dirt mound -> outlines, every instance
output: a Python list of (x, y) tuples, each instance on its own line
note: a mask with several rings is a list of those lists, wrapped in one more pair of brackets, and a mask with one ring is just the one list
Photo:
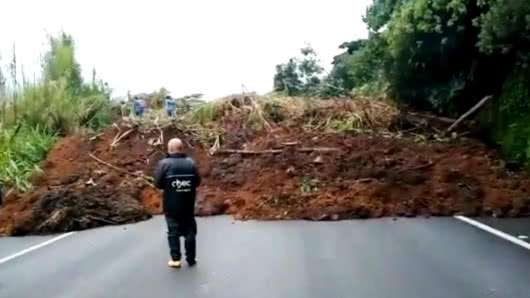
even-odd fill
[[(115, 128), (111, 128), (93, 139), (86, 136), (72, 136), (64, 138), (55, 145), (42, 165), (44, 174), (33, 178), (34, 190), (25, 194), (14, 194), (7, 198), (4, 206), (0, 211), (0, 234), (24, 235), (30, 233), (46, 233), (85, 229), (104, 225), (128, 223), (149, 218), (151, 214), (156, 213), (156, 203), (150, 205), (142, 196), (150, 186), (137, 172), (147, 165), (144, 159), (146, 152), (145, 147), (133, 146), (138, 142), (131, 133), (128, 140), (119, 146), (110, 146), (116, 133)], [(118, 172), (92, 158), (91, 153), (93, 157), (97, 154), (114, 162), (130, 174)]]
[[(229, 108), (223, 106), (223, 113), (230, 113), (217, 120), (214, 129), (212, 124), (185, 127), (179, 122), (161, 124), (157, 121), (147, 126), (127, 122), (110, 127), (97, 136), (71, 136), (59, 141), (42, 164), (44, 174), (34, 178), (34, 190), (29, 193), (11, 195), (0, 210), (0, 234), (22, 234), (60, 232), (142, 220), (161, 212), (161, 193), (152, 186), (151, 176), (157, 162), (165, 156), (164, 145), (169, 138), (178, 136), (186, 142), (190, 155), (196, 159), (204, 182), (199, 191), (196, 214), (204, 216), (226, 213), (240, 219), (293, 219), (332, 220), (386, 216), (449, 215), (460, 213), (470, 215), (523, 216), (530, 213), (530, 180), (526, 174), (507, 171), (495, 153), (476, 141), (467, 139), (442, 139), (385, 130), (380, 127), (395, 125), (390, 116), (395, 114), (393, 108), (371, 103), (357, 103), (358, 107), (338, 101), (329, 103), (317, 109), (281, 106), (294, 116), (285, 118), (285, 111), (259, 110), (251, 103), (230, 102)], [(249, 114), (267, 124), (260, 129), (246, 126)], [(383, 117), (371, 116), (378, 109)], [(272, 115), (277, 115), (280, 122), (273, 121)], [(340, 112), (333, 112), (333, 103)]]
[(301, 131), (292, 131), (279, 138), (278, 135), (261, 137), (248, 146), (257, 150), (221, 151), (211, 162), (211, 170), (208, 174), (208, 185), (203, 192), (206, 198), (224, 197), (226, 210), (240, 219), (308, 219), (317, 220), (389, 216), (448, 215), (459, 213), (469, 215), (528, 216), (530, 205), (529, 195), (530, 181), (525, 175), (505, 171), (494, 152), (471, 140), (452, 143), (416, 143), (414, 139), (404, 138), (384, 138), (372, 135), (306, 134)]

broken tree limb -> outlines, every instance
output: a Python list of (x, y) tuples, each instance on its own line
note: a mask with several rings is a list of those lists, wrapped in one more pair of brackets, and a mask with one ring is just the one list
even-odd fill
[(211, 148), (209, 150), (209, 154), (212, 155), (213, 155), (219, 150), (220, 146), (220, 137), (221, 136), (217, 135), (215, 142)]
[(459, 124), (466, 118), (477, 110), (481, 107), (489, 100), (494, 96), (491, 95), (489, 95), (485, 97), (469, 110), (456, 120), (446, 131), (446, 133), (450, 132)]
[(104, 135), (104, 133), (100, 133), (98, 134), (97, 134), (89, 138), (91, 139), (88, 140), (92, 141), (96, 140), (98, 138), (103, 135)]
[(325, 147), (315, 147), (313, 148), (300, 148), (296, 150), (299, 152), (333, 152), (340, 151), (340, 149), (339, 148)]
[(398, 173), (402, 173), (408, 171), (414, 171), (431, 167), (437, 162), (429, 161), (428, 163), (414, 167), (400, 170)]
[(406, 118), (407, 116), (411, 116), (415, 118), (421, 118), (429, 120), (438, 121), (443, 123), (450, 124), (454, 123), (456, 120), (456, 119), (444, 117), (421, 113), (415, 112), (407, 112), (406, 114)]
[(159, 134), (159, 142), (160, 144), (164, 144), (164, 133), (162, 129), (158, 123), (158, 117), (155, 121), (155, 125), (157, 130), (158, 130)]
[(292, 141), (294, 142), (285, 142), (280, 145), (284, 146), (294, 146), (300, 144), (300, 142), (296, 141)]
[(110, 146), (113, 148), (117, 146), (121, 140), (131, 133), (136, 129), (132, 128), (120, 135), (119, 132), (115, 137), (113, 141)]
[(113, 165), (107, 162), (102, 160), (90, 153), (89, 156), (89, 157), (93, 159), (99, 163), (104, 165), (119, 172), (124, 174), (141, 178), (145, 179), (145, 175), (142, 174), (132, 173), (126, 170)]
[(112, 225), (116, 225), (119, 223), (117, 222), (109, 219), (105, 219), (101, 217), (91, 215), (87, 215), (86, 218), (93, 221), (96, 221), (109, 224)]
[(277, 154), (283, 152), (283, 150), (275, 150), (277, 149), (269, 150), (262, 150), (258, 151), (250, 150), (227, 149), (222, 149), (224, 150), (218, 150), (214, 153), (217, 154), (234, 154), (251, 155), (270, 154)]
[[(250, 150), (230, 149), (225, 149), (221, 150), (217, 150), (215, 153), (222, 154), (235, 154), (250, 155), (273, 154), (278, 154), (284, 152), (284, 150), (280, 149), (257, 150)], [(295, 151), (305, 153), (309, 152), (333, 152), (340, 151), (340, 149), (338, 148), (316, 147), (314, 148), (300, 148)]]

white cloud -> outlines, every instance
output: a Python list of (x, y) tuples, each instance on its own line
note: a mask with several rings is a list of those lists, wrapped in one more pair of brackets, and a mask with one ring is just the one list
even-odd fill
[(80, 1), (64, 0), (14, 0), (2, 4), (2, 14), (0, 18), (0, 50), (3, 65), (10, 55), (12, 44), (16, 43), (18, 59), (25, 65), (26, 74), (31, 77), (33, 72), (38, 70), (40, 56), (45, 48), (47, 33), (55, 33), (62, 30), (73, 35), (77, 44), (78, 57), (84, 71), (85, 77), (89, 76), (92, 67), (96, 67), (98, 75), (107, 81), (115, 90), (115, 95), (123, 95), (129, 90), (133, 92), (151, 91), (163, 86), (171, 90), (174, 95), (201, 92), (211, 96), (219, 96), (234, 92), (240, 92), (242, 83), (250, 90), (265, 92), (271, 89), (274, 66), (297, 54), (306, 41), (311, 43), (325, 64), (329, 65), (333, 56), (337, 54), (339, 43), (368, 35), (361, 18), (371, 0), (330, 0), (326, 1), (280, 0), (257, 1), (243, 0), (222, 0), (169, 1), (159, 0), (115, 1), (105, 0)]

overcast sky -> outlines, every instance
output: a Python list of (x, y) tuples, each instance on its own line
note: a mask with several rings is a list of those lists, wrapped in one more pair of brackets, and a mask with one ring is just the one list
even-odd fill
[(15, 42), (19, 61), (23, 64), (26, 75), (32, 78), (35, 71), (39, 72), (40, 57), (45, 49), (47, 34), (63, 31), (73, 35), (77, 48), (77, 55), (85, 77), (89, 78), (92, 67), (96, 68), (98, 76), (107, 81), (114, 90), (114, 96), (124, 95), (129, 89), (132, 93), (152, 91), (164, 86), (176, 96), (199, 92), (214, 97), (240, 92), (243, 83), (248, 90), (263, 93), (271, 90), (275, 65), (284, 62), (290, 57), (298, 54), (299, 49), (309, 42), (318, 53), (324, 66), (329, 67), (332, 57), (339, 52), (338, 47), (342, 42), (367, 36), (367, 30), (361, 18), (371, 0), (191, 0), (187, 1), (141, 0), (136, 1), (100, 0), (83, 1), (67, 0), (4, 0), (0, 17), (0, 46), (1, 64), (5, 65), (11, 54), (13, 42)]

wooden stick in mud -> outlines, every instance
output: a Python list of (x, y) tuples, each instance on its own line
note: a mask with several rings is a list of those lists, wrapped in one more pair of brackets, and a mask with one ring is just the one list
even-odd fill
[(160, 134), (160, 143), (163, 144), (164, 144), (164, 135), (163, 131), (158, 124), (156, 126)]
[(414, 171), (426, 168), (428, 168), (434, 165), (437, 162), (429, 161), (428, 163), (418, 166), (406, 169), (403, 169), (397, 172), (400, 173), (408, 171)]
[[(259, 151), (251, 150), (226, 149), (222, 149), (224, 150), (219, 150), (214, 153), (225, 154), (236, 154), (249, 155), (272, 154), (276, 154), (281, 153), (285, 150), (280, 149), (258, 150)], [(340, 151), (340, 149), (338, 148), (316, 147), (314, 148), (300, 148), (295, 150), (298, 152), (329, 152)]]
[(209, 150), (209, 154), (212, 155), (213, 155), (219, 150), (220, 146), (220, 137), (221, 136), (217, 135), (215, 142), (211, 148)]
[(275, 154), (283, 152), (283, 150), (263, 150), (259, 151), (247, 150), (227, 149), (223, 149), (225, 150), (219, 150), (214, 153), (217, 154), (234, 154), (251, 155), (270, 154)]
[(300, 148), (296, 150), (299, 152), (333, 152), (340, 151), (340, 149), (339, 148), (323, 147), (315, 147), (313, 148)]
[(113, 165), (107, 162), (102, 160), (90, 153), (89, 156), (89, 157), (93, 159), (99, 163), (111, 168), (121, 173), (137, 177), (145, 179), (145, 175), (142, 174), (132, 173), (126, 170)]
[(444, 117), (436, 116), (428, 114), (415, 112), (408, 112), (407, 111), (406, 116), (411, 116), (417, 118), (422, 118), (426, 119), (431, 120), (442, 122), (448, 124), (453, 124), (456, 120), (456, 119)]
[(112, 225), (117, 225), (118, 223), (118, 222), (111, 220), (105, 219), (101, 217), (91, 215), (87, 215), (86, 218), (93, 221), (97, 221), (105, 223)]
[(110, 146), (112, 147), (112, 148), (117, 146), (120, 141), (136, 129), (132, 128), (120, 135), (119, 134), (117, 135), (116, 136)]
[(459, 124), (466, 118), (477, 110), (482, 106), (489, 100), (494, 96), (491, 95), (489, 95), (485, 97), (469, 110), (456, 120), (446, 131), (446, 132), (450, 132)]

